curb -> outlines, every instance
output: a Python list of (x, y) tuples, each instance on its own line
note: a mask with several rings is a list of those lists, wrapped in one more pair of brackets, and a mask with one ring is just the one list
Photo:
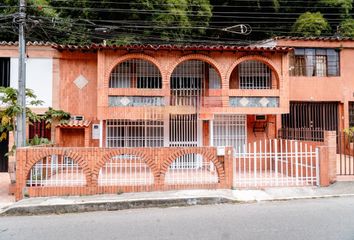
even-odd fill
[(6, 207), (5, 209), (0, 210), (0, 217), (5, 216), (23, 216), (42, 215), (57, 214), (78, 213), (100, 211), (113, 211), (133, 209), (152, 208), (184, 207), (190, 206), (203, 205), (232, 204), (270, 202), (275, 202), (295, 200), (320, 199), (346, 197), (353, 197), (354, 194), (337, 194), (335, 195), (328, 195), (287, 197), (264, 199), (251, 199), (247, 200), (233, 199), (225, 197), (193, 197), (181, 198), (159, 199), (124, 200), (100, 202), (88, 202), (84, 203), (41, 205), (13, 206)]
[(194, 197), (192, 198), (186, 198), (164, 199), (149, 199), (137, 200), (123, 201), (101, 202), (94, 202), (71, 204), (45, 205), (21, 206), (17, 206), (9, 207), (0, 212), (0, 216), (19, 216), (40, 215), (57, 214), (74, 213), (78, 213), (98, 211), (112, 211), (132, 209), (149, 208), (156, 208), (179, 207), (187, 206), (204, 205), (211, 205), (228, 203), (232, 203), (235, 201), (222, 197)]

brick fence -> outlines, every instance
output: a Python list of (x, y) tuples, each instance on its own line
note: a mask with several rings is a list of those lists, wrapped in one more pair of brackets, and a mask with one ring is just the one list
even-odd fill
[[(17, 149), (16, 191), (15, 195), (17, 200), (21, 199), (24, 195), (33, 196), (68, 195), (84, 195), (125, 192), (142, 191), (150, 191), (176, 189), (195, 188), (231, 188), (232, 184), (231, 174), (232, 155), (232, 148), (226, 148), (226, 154), (218, 158), (216, 148), (210, 147), (170, 148), (122, 148), (118, 149), (106, 148), (75, 148), (53, 147), (30, 147)], [(83, 186), (25, 186), (31, 170), (35, 165), (40, 160), (52, 155), (68, 157), (77, 163), (85, 176), (86, 184)], [(153, 183), (149, 185), (99, 186), (98, 181), (100, 169), (112, 158), (121, 155), (131, 155), (139, 157), (148, 167), (152, 173), (153, 177)], [(212, 183), (206, 182), (200, 182), (197, 184), (169, 184), (165, 183), (165, 176), (171, 164), (180, 157), (194, 154), (201, 155), (205, 161), (210, 162), (214, 165), (217, 175), (217, 181)]]
[[(232, 188), (234, 175), (233, 169), (234, 161), (233, 149), (229, 147), (225, 148), (225, 152), (219, 156), (215, 147), (151, 148), (80, 148), (52, 147), (28, 147), (17, 149), (16, 154), (17, 161), (16, 168), (16, 181), (15, 194), (17, 201), (26, 196), (32, 197), (45, 196), (76, 195), (113, 194), (124, 192), (149, 191), (160, 191), (176, 189), (194, 189), (198, 188), (211, 189), (223, 188), (228, 189)], [(336, 180), (336, 137), (335, 132), (325, 132), (325, 142), (305, 142), (319, 149), (319, 174), (321, 186), (327, 186)], [(54, 163), (46, 162), (48, 158), (59, 159), (52, 156), (64, 156), (71, 160), (61, 170), (54, 173), (60, 177), (54, 178), (52, 170), (48, 170)], [(185, 156), (196, 156), (197, 154), (202, 158), (203, 165), (189, 168), (187, 164), (179, 169), (174, 164)], [(118, 156), (135, 156), (137, 167), (131, 165), (123, 159), (120, 163), (111, 161)], [(47, 177), (46, 182), (35, 177), (29, 183), (29, 180), (33, 174), (38, 174), (38, 170)], [(105, 185), (100, 177), (104, 172), (108, 176)], [(136, 177), (147, 169), (149, 174), (142, 178)], [(136, 182), (123, 182), (128, 178), (135, 177)], [(75, 172), (67, 169), (70, 165), (77, 166)], [(76, 181), (72, 176), (81, 176), (80, 181)], [(72, 181), (81, 184), (64, 185)], [(116, 184), (116, 178), (124, 181)], [(118, 172), (121, 168), (125, 168), (124, 173)], [(63, 179), (65, 173), (69, 180)]]

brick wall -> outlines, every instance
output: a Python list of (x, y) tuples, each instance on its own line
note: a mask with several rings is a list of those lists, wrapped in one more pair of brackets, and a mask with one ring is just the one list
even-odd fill
[[(232, 158), (232, 148), (227, 148), (225, 157), (217, 157), (216, 148), (211, 147), (185, 148), (122, 148), (118, 149), (98, 148), (76, 148), (54, 147), (38, 147), (34, 148), (22, 148), (17, 150), (16, 193), (16, 200), (22, 199), (24, 193), (34, 197), (39, 196), (76, 195), (81, 195), (123, 192), (162, 190), (194, 188), (205, 188), (209, 189), (222, 188), (231, 188)], [(28, 178), (30, 171), (34, 164), (49, 155), (64, 155), (69, 157), (79, 164), (82, 169), (85, 176), (86, 182), (86, 186), (68, 187), (50, 187), (36, 186), (26, 187), (26, 181)], [(98, 178), (100, 170), (108, 160), (115, 156), (124, 154), (138, 156), (148, 165), (154, 177), (154, 181), (152, 185), (138, 186), (98, 186)], [(201, 154), (205, 160), (213, 163), (217, 172), (218, 178), (218, 183), (206, 184), (201, 183), (195, 184), (165, 184), (165, 176), (167, 171), (175, 159), (186, 154)]]

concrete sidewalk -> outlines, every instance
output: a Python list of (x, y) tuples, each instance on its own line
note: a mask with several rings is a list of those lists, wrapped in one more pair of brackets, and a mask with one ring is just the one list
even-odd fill
[(298, 199), (321, 198), (335, 197), (354, 196), (354, 182), (338, 182), (326, 188), (314, 187), (271, 188), (260, 190), (187, 190), (159, 192), (126, 193), (119, 195), (105, 195), (83, 196), (33, 198), (24, 199), (9, 206), (4, 207), (0, 209), (0, 215), (28, 215), (51, 214), (69, 213), (95, 211), (107, 211), (128, 209), (152, 207), (163, 207), (182, 206), (211, 204), (252, 202), (290, 200)]

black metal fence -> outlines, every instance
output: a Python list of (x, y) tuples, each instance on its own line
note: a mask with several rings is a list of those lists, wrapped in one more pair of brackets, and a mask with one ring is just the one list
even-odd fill
[(322, 129), (299, 128), (298, 128), (282, 128), (278, 130), (278, 138), (283, 139), (293, 140), (312, 141), (316, 141), (320, 142), (324, 141), (324, 130)]

